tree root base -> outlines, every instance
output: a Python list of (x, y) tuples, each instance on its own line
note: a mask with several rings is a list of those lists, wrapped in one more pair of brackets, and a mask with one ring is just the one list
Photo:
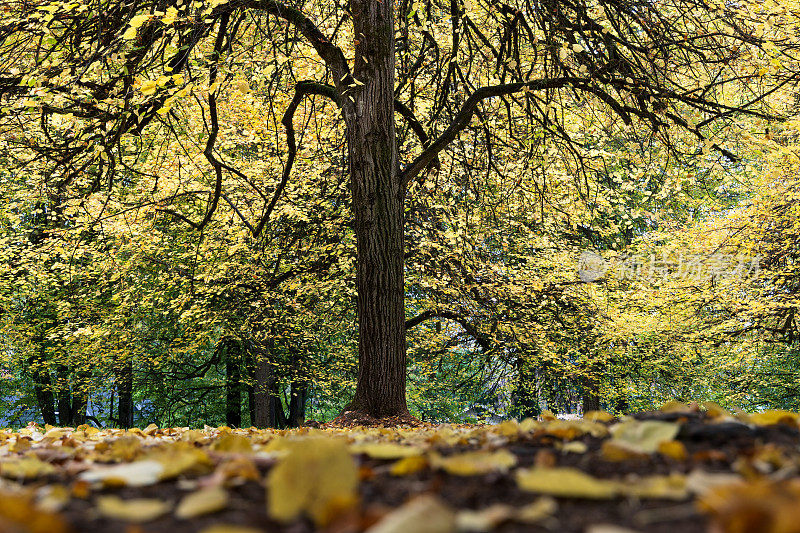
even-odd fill
[(337, 417), (329, 423), (324, 425), (326, 427), (353, 427), (357, 426), (372, 427), (419, 427), (423, 425), (421, 421), (411, 415), (407, 412), (387, 417), (376, 418), (361, 410), (345, 410)]

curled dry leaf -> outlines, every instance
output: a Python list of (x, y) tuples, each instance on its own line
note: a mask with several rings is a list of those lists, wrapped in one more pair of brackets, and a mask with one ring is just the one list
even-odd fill
[(98, 513), (106, 517), (121, 520), (129, 522), (140, 523), (151, 521), (167, 513), (170, 509), (170, 505), (162, 500), (154, 499), (132, 499), (124, 500), (116, 496), (99, 496), (96, 501)]

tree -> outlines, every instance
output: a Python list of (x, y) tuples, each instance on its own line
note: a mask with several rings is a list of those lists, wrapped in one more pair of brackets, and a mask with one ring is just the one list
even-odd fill
[[(298, 150), (292, 118), (305, 98), (324, 97), (336, 103), (343, 122), (357, 252), (356, 284), (359, 331), (359, 378), (350, 408), (376, 416), (405, 415), (406, 352), (404, 294), (404, 209), (413, 184), (443, 165), (441, 159), (465, 130), (486, 131), (485, 143), (525, 148), (537, 137), (543, 150), (555, 145), (576, 177), (588, 182), (603, 165), (603, 158), (590, 154), (589, 138), (565, 124), (564, 109), (580, 107), (609, 114), (608, 128), (634, 136), (654, 137), (668, 146), (671, 156), (713, 149), (732, 161), (736, 156), (723, 147), (719, 127), (740, 113), (771, 117), (778, 113), (764, 106), (763, 94), (798, 80), (792, 54), (796, 49), (785, 5), (708, 3), (704, 0), (605, 0), (528, 2), (351, 0), (345, 5), (329, 2), (281, 2), (266, 0), (137, 0), (124, 3), (88, 0), (52, 3), (20, 1), (5, 7), (0, 22), (0, 93), (3, 125), (18, 132), (9, 144), (24, 169), (52, 195), (83, 197), (114, 187), (136, 168), (135, 145), (127, 138), (160, 123), (171, 135), (189, 127), (174, 112), (189, 95), (204, 99), (203, 147), (209, 177), (158, 199), (163, 211), (202, 232), (222, 202), (229, 202), (254, 236), (262, 232), (286, 187)], [(250, 91), (248, 81), (226, 76), (241, 46), (297, 62), (277, 75), (293, 82), (293, 96), (282, 116), (286, 132), (285, 164), (279, 180), (261, 189), (263, 205), (251, 220), (226, 197), (226, 176), (249, 177), (226, 160), (219, 114), (221, 83), (234, 82)], [(503, 113), (508, 123), (528, 123), (528, 136), (516, 138), (503, 122), (488, 119), (491, 111)], [(193, 89), (207, 75), (208, 91)], [(257, 77), (257, 59), (244, 74)], [(496, 155), (489, 153), (486, 165), (496, 164)], [(675, 132), (689, 131), (691, 143)], [(471, 125), (476, 114), (482, 123)]]

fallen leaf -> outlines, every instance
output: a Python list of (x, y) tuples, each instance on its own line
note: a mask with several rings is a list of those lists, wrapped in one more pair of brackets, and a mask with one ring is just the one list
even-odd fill
[(664, 441), (658, 444), (658, 453), (671, 458), (677, 461), (684, 461), (688, 458), (688, 453), (684, 444), (679, 441), (671, 440), (673, 441)]
[(458, 531), (473, 532), (486, 532), (490, 531), (500, 524), (512, 518), (515, 514), (514, 508), (508, 505), (502, 504), (496, 504), (478, 511), (470, 510), (461, 510), (456, 513), (456, 526)]
[(252, 445), (249, 439), (241, 435), (230, 433), (223, 433), (213, 445), (213, 449), (217, 451), (240, 453), (253, 453)]
[(539, 498), (535, 501), (520, 508), (516, 512), (514, 518), (517, 521), (530, 524), (539, 522), (552, 516), (556, 511), (558, 507), (556, 500), (548, 496), (544, 496)]
[(227, 507), (229, 499), (227, 491), (223, 488), (218, 486), (205, 488), (184, 497), (178, 505), (175, 511), (176, 518), (187, 519), (219, 511)]
[(398, 459), (421, 455), (424, 452), (422, 448), (387, 442), (372, 442), (355, 444), (350, 446), (350, 452), (356, 454), (364, 454), (375, 459)]
[(456, 531), (456, 521), (455, 514), (435, 496), (423, 495), (414, 499), (388, 514), (376, 524), (368, 529), (366, 533), (450, 533)]
[(481, 475), (491, 472), (505, 472), (517, 464), (517, 459), (514, 454), (504, 449), (495, 452), (481, 451), (468, 452), (444, 457), (434, 454), (430, 454), (430, 462), (433, 467), (442, 469), (451, 474), (461, 476)]
[(151, 521), (166, 513), (170, 510), (170, 505), (162, 500), (154, 499), (134, 499), (124, 500), (116, 496), (99, 496), (96, 501), (98, 513), (106, 517), (131, 522), (139, 523)]
[(35, 457), (24, 457), (20, 458), (12, 459), (0, 462), (0, 475), (7, 478), (18, 479), (33, 479), (53, 474), (57, 470), (50, 464), (42, 461)]
[(576, 469), (567, 467), (553, 468), (539, 468), (535, 467), (531, 469), (521, 469), (516, 471), (516, 480), (520, 489), (530, 492), (555, 496), (594, 499), (610, 499), (618, 495), (618, 484), (612, 481), (595, 478)]
[(159, 462), (151, 460), (143, 460), (130, 463), (124, 463), (111, 466), (103, 466), (94, 468), (83, 472), (78, 475), (79, 479), (90, 483), (102, 483), (106, 485), (124, 485), (134, 487), (152, 485), (158, 482), (164, 470), (163, 465)]
[(688, 474), (686, 478), (687, 489), (694, 494), (701, 495), (705, 494), (718, 487), (728, 485), (744, 482), (740, 475), (732, 473), (714, 473), (696, 469)]
[(626, 447), (634, 451), (642, 453), (653, 453), (657, 451), (660, 443), (673, 440), (677, 435), (680, 428), (680, 424), (652, 420), (642, 421), (630, 420), (613, 426), (610, 430), (613, 436), (612, 440), (615, 444)]
[(288, 453), (269, 473), (267, 480), (268, 511), (270, 516), (279, 521), (286, 522), (292, 520), (304, 512), (311, 516), (318, 525), (323, 525), (333, 518), (334, 513), (352, 506), (357, 502), (356, 490), (358, 483), (358, 470), (344, 442), (338, 439), (312, 437), (293, 441), (289, 444)]
[(772, 425), (782, 423), (793, 425), (797, 425), (798, 414), (789, 411), (781, 410), (770, 410), (759, 413), (753, 413), (748, 416), (748, 422), (758, 425)]
[(395, 476), (406, 476), (417, 472), (427, 467), (428, 465), (428, 460), (422, 456), (413, 456), (404, 458), (392, 464), (390, 471), (391, 474)]

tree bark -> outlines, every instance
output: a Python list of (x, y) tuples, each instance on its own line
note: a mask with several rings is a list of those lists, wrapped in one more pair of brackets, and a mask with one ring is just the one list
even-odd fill
[(127, 428), (134, 426), (134, 410), (132, 394), (133, 392), (133, 368), (132, 361), (128, 358), (122, 365), (117, 376), (118, 380), (118, 414), (120, 427)]
[(57, 423), (55, 414), (54, 401), (51, 378), (45, 359), (43, 339), (39, 341), (40, 348), (39, 355), (29, 359), (29, 363), (35, 396), (45, 424), (55, 425)]
[(306, 404), (308, 396), (308, 381), (293, 381), (290, 390), (289, 415), (287, 422), (288, 427), (301, 427), (305, 421), (305, 416)]
[(399, 175), (394, 116), (394, 34), (393, 1), (350, 0), (356, 39), (354, 75), (356, 82), (343, 93), (343, 100), (351, 98), (355, 105), (342, 107), (346, 125), (357, 250), (357, 274), (359, 337), (359, 375), (354, 398), (346, 410), (362, 411), (375, 417), (407, 414), (405, 393), (406, 377), (406, 358), (403, 255), (403, 206), (405, 191)]
[(226, 396), (226, 424), (230, 427), (240, 427), (242, 422), (241, 403), (241, 347), (240, 343), (234, 340), (229, 340), (225, 346), (226, 378), (225, 384)]

